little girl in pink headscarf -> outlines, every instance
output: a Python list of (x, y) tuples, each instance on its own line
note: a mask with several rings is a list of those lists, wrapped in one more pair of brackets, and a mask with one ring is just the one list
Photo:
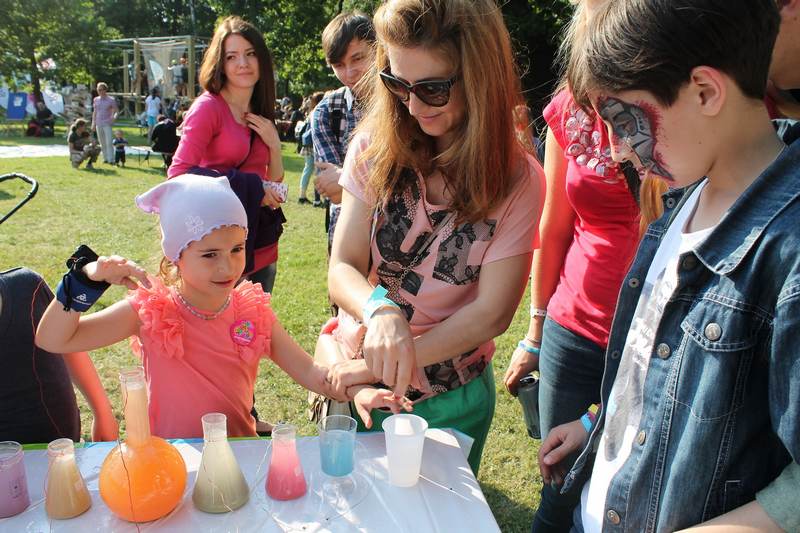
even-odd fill
[[(55, 353), (93, 350), (130, 337), (132, 349), (142, 359), (150, 398), (150, 421), (153, 434), (165, 438), (202, 437), (201, 416), (212, 411), (226, 414), (230, 437), (256, 436), (255, 421), (250, 413), (259, 360), (267, 356), (299, 384), (320, 394), (346, 400), (346, 390), (334, 390), (328, 379), (328, 369), (316, 363), (281, 327), (270, 305), (270, 296), (250, 281), (239, 282), (245, 265), (244, 247), (247, 230), (246, 213), (226, 179), (187, 175), (161, 183), (135, 199), (141, 210), (160, 214), (163, 257), (159, 279), (152, 278), (137, 264), (117, 256), (97, 258), (87, 247), (81, 247), (67, 264), (71, 266), (39, 325), (36, 341), (39, 346)], [(111, 283), (130, 287), (127, 298), (97, 313), (81, 316)], [(388, 392), (371, 398), (372, 408), (385, 406), (396, 410), (402, 404)]]

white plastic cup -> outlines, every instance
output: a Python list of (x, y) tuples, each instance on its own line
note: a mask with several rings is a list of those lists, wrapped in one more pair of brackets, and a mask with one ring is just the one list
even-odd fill
[(428, 427), (427, 421), (417, 415), (409, 414), (395, 414), (385, 419), (382, 424), (385, 435), (390, 485), (401, 487), (413, 487), (417, 482), (419, 477), (426, 431)]

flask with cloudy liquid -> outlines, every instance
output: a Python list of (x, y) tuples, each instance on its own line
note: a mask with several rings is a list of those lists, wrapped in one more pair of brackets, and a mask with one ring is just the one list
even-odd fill
[(239, 508), (249, 500), (249, 488), (232, 450), (227, 438), (226, 415), (219, 413), (210, 413), (201, 417), (204, 435), (204, 445), (201, 462), (197, 475), (192, 497), (195, 506), (202, 511), (210, 513), (220, 513), (229, 512)]
[(55, 519), (66, 519), (75, 517), (83, 513), (91, 507), (91, 499), (88, 490), (76, 463), (74, 444), (72, 440), (67, 438), (63, 438), (52, 441), (48, 446), (47, 451), (49, 463), (47, 476), (45, 510), (48, 516)]

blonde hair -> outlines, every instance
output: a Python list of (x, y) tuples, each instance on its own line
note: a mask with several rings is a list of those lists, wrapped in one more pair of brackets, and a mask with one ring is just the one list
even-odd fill
[[(363, 154), (363, 160), (369, 161), (369, 183), (379, 205), (409, 187), (414, 176), (402, 170), (412, 168), (427, 174), (437, 169), (445, 176), (451, 195), (450, 206), (461, 220), (475, 221), (485, 217), (506, 198), (519, 179), (522, 158), (526, 150), (517, 140), (513, 120), (513, 108), (523, 104), (519, 78), (514, 64), (510, 38), (495, 0), (388, 0), (375, 12), (374, 21), (377, 39), (375, 63), (370, 72), (363, 77), (358, 91), (367, 94), (367, 114), (358, 129), (370, 135), (373, 140)], [(441, 153), (436, 152), (434, 139), (423, 132), (404, 104), (383, 86), (378, 73), (388, 66), (387, 47), (391, 45), (406, 48), (421, 48), (443, 54), (453, 62), (454, 72), (458, 79), (452, 90), (463, 92), (466, 114), (452, 144)]]
[(158, 275), (165, 286), (177, 286), (180, 280), (180, 276), (177, 265), (166, 257), (162, 257), (160, 262)]

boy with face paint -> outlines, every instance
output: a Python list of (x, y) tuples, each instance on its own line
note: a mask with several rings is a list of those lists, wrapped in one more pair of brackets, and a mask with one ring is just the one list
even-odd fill
[[(577, 531), (672, 531), (700, 524), (708, 531), (797, 529), (797, 519), (776, 512), (774, 484), (783, 480), (783, 501), (800, 501), (797, 479), (786, 481), (786, 472), (796, 472), (800, 451), (800, 307), (800, 242), (796, 228), (800, 213), (800, 141), (786, 145), (776, 135), (763, 102), (771, 53), (780, 20), (775, 0), (618, 0), (608, 3), (594, 19), (585, 41), (570, 60), (583, 62), (585, 77), (573, 81), (573, 94), (598, 112), (609, 132), (614, 160), (631, 162), (641, 175), (658, 175), (674, 189), (664, 196), (665, 215), (649, 226), (621, 290), (609, 340), (599, 414), (554, 428), (540, 447), (539, 462), (544, 482), (584, 487), (574, 518)], [(579, 448), (584, 450), (568, 473), (562, 459)]]

